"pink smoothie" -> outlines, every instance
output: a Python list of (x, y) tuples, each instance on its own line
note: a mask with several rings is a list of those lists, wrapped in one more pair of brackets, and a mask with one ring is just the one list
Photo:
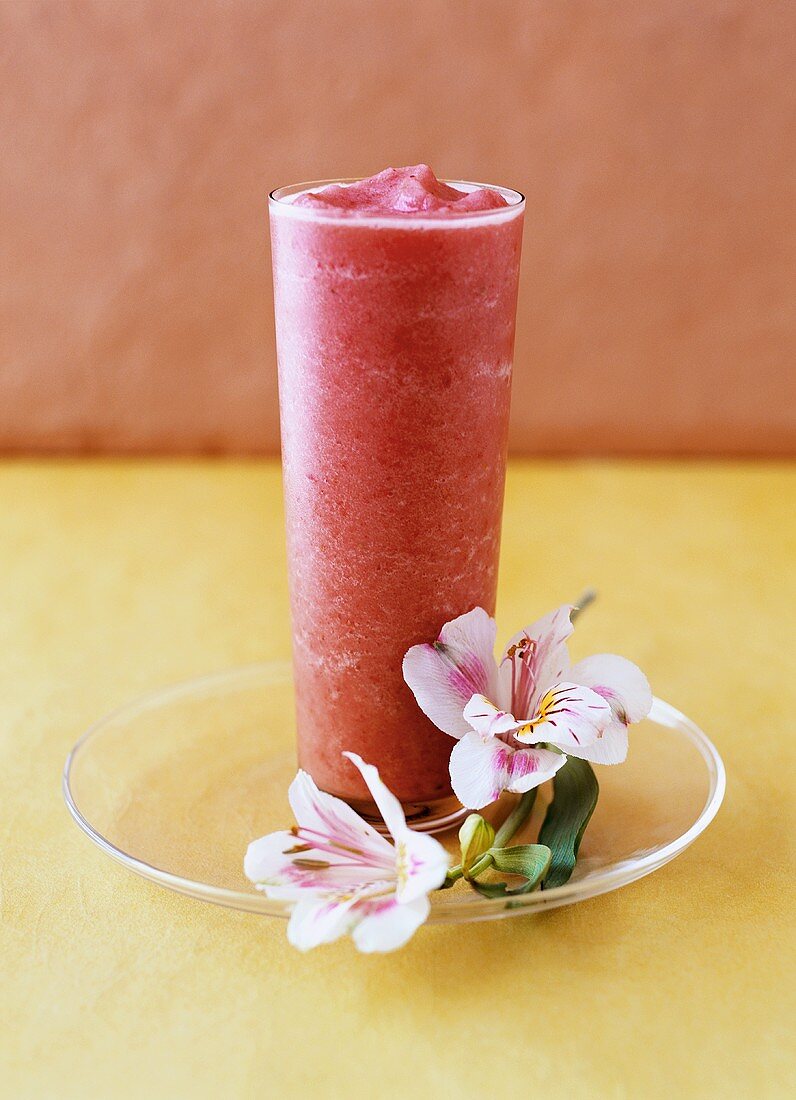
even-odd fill
[(270, 205), (298, 729), (299, 761), (321, 787), (368, 811), (367, 789), (341, 751), (352, 750), (379, 767), (383, 779), (416, 818), (440, 816), (452, 809), (447, 762), (454, 742), (424, 717), (401, 676), (402, 657), (411, 644), (433, 640), (444, 622), (479, 605), (494, 612), (500, 536), (523, 205), (518, 193), (474, 185), (441, 183), (426, 165), (387, 171), (358, 183), (276, 191)]

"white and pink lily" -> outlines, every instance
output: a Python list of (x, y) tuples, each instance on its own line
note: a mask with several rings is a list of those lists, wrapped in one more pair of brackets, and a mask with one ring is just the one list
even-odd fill
[(573, 607), (565, 604), (511, 638), (498, 665), (494, 658), (496, 624), (486, 611), (478, 607), (445, 625), (434, 643), (413, 646), (404, 657), (403, 675), (424, 713), (442, 730), (457, 740), (450, 758), (450, 775), (454, 792), (465, 806), (477, 810), (496, 800), (504, 790), (523, 793), (553, 777), (570, 755), (601, 764), (621, 764), (628, 752), (627, 726), (648, 716), (653, 700), (647, 679), (638, 667), (622, 657), (606, 654), (593, 656), (571, 665), (566, 642), (574, 629), (571, 619)]
[(289, 801), (298, 825), (290, 830), (267, 835), (249, 844), (243, 871), (267, 896), (295, 903), (288, 926), (288, 939), (297, 949), (306, 950), (350, 933), (360, 952), (385, 952), (404, 945), (429, 915), (428, 893), (442, 885), (451, 859), (441, 844), (429, 836), (409, 830), (400, 803), (381, 780), (377, 769), (352, 753), (344, 753), (360, 771), (395, 843), (389, 842), (342, 800), (320, 791), (307, 772), (299, 771), (289, 789)]

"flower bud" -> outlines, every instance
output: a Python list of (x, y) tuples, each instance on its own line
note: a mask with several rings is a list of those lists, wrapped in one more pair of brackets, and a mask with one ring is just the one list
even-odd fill
[(461, 849), (461, 863), (465, 876), (478, 858), (490, 849), (495, 839), (495, 830), (480, 814), (474, 813), (469, 815), (463, 823), (458, 833)]

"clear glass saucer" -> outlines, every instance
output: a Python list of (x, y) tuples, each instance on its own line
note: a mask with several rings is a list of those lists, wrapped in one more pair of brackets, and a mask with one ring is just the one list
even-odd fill
[[(82, 736), (67, 759), (63, 779), (64, 800), (77, 823), (98, 846), (129, 869), (161, 885), (197, 899), (270, 916), (287, 917), (290, 908), (257, 892), (242, 873), (243, 856), (249, 840), (293, 824), (286, 789), (295, 773), (293, 697), (289, 664), (244, 666), (154, 692), (100, 720)], [(484, 899), (464, 883), (432, 895), (431, 922), (453, 922), (497, 918), (570, 904), (623, 886), (648, 874), (679, 855), (703, 832), (718, 811), (725, 791), (725, 772), (719, 753), (699, 728), (668, 704), (656, 699), (649, 719), (631, 729), (631, 751), (624, 766), (597, 768), (602, 795), (584, 838), (575, 872), (566, 886), (509, 898)], [(517, 840), (535, 839), (549, 794), (543, 790), (531, 820)], [(491, 810), (496, 820), (505, 815), (511, 803), (506, 800)], [(456, 831), (438, 837), (455, 851)]]

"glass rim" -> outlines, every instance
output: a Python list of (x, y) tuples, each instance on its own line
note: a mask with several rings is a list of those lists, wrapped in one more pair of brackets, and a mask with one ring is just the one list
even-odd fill
[(463, 188), (468, 190), (487, 189), (495, 191), (507, 200), (508, 206), (458, 212), (414, 211), (353, 211), (342, 209), (335, 212), (333, 208), (321, 210), (312, 207), (296, 206), (288, 199), (304, 192), (313, 191), (333, 185), (347, 186), (369, 178), (364, 176), (315, 180), (281, 186), (269, 192), (269, 208), (306, 220), (325, 220), (352, 224), (386, 222), (402, 225), (410, 222), (433, 223), (438, 226), (459, 225), (466, 221), (508, 220), (524, 212), (526, 198), (523, 193), (513, 188), (483, 182), (447, 178), (439, 181), (449, 186)]

